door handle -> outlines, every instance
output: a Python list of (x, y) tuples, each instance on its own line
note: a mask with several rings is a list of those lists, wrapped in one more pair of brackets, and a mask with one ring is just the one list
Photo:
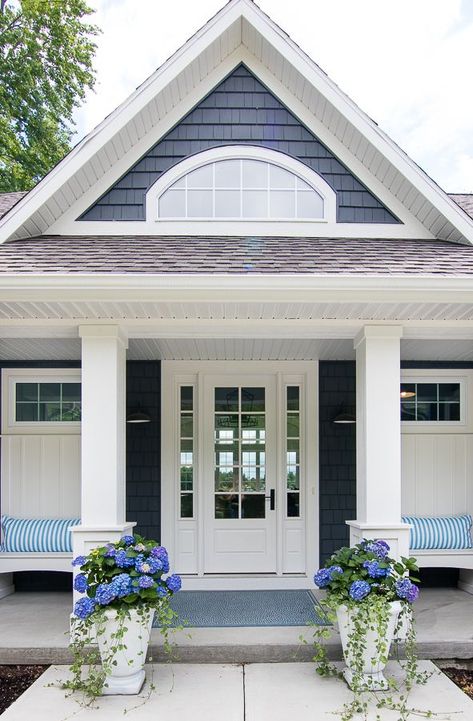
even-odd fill
[(270, 500), (270, 510), (275, 510), (275, 489), (270, 489), (270, 494), (269, 496), (265, 496), (266, 499)]

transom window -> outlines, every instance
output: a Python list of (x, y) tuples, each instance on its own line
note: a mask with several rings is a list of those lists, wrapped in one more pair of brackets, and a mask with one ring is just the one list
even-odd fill
[(208, 163), (193, 170), (177, 180), (158, 197), (158, 217), (166, 219), (217, 219), (236, 220), (240, 219), (277, 220), (304, 219), (324, 219), (324, 199), (311, 185), (296, 174), (274, 163), (250, 158), (230, 158)]
[(440, 383), (432, 382), (401, 383), (401, 421), (414, 422), (459, 422), (461, 418), (461, 384), (457, 382)]
[(74, 382), (16, 382), (15, 387), (15, 421), (31, 423), (58, 422), (81, 422), (81, 384)]

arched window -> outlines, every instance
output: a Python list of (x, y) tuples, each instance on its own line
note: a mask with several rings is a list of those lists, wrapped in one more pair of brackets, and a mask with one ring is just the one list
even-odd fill
[(335, 193), (319, 175), (299, 161), (278, 152), (256, 147), (231, 146), (209, 150), (184, 160), (162, 176), (148, 194), (154, 196), (156, 219), (161, 220), (278, 221), (312, 221), (335, 220)]

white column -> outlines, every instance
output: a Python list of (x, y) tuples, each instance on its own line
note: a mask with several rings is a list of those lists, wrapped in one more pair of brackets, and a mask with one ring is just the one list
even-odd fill
[(81, 525), (73, 528), (73, 556), (86, 554), (94, 547), (119, 539), (122, 535), (130, 533), (135, 524), (126, 522), (126, 428), (126, 356), (127, 340), (118, 325), (101, 326), (79, 326), (79, 334), (82, 340), (81, 366), (82, 400), (81, 444)]
[(408, 555), (409, 526), (401, 523), (401, 447), (400, 424), (400, 341), (402, 334), (402, 326), (365, 326), (355, 339), (356, 358), (357, 482), (357, 519), (350, 522), (350, 541), (353, 545), (363, 538), (382, 538), (388, 542), (393, 556)]

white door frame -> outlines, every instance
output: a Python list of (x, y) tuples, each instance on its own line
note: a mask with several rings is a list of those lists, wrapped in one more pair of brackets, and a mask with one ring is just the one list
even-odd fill
[[(169, 551), (172, 568), (182, 574), (186, 589), (222, 589), (309, 588), (313, 586), (313, 574), (319, 559), (318, 398), (318, 362), (311, 361), (162, 361), (161, 446), (162, 453), (161, 516), (162, 528), (161, 541)], [(239, 376), (243, 384), (247, 375), (275, 375), (279, 408), (286, 408), (280, 401), (285, 399), (285, 386), (299, 384), (301, 388), (301, 413), (303, 432), (301, 448), (301, 467), (304, 463), (305, 487), (301, 494), (302, 518), (285, 518), (285, 503), (277, 502), (277, 570), (275, 574), (204, 574), (203, 490), (199, 485), (203, 470), (200, 449), (202, 446), (202, 424), (197, 423), (194, 435), (194, 518), (178, 519), (179, 488), (178, 484), (179, 390), (181, 385), (192, 385), (194, 389), (194, 410), (196, 420), (203, 406), (204, 378), (207, 374)], [(277, 497), (281, 498), (283, 478), (285, 430), (281, 411), (277, 417), (278, 472), (280, 487)]]

